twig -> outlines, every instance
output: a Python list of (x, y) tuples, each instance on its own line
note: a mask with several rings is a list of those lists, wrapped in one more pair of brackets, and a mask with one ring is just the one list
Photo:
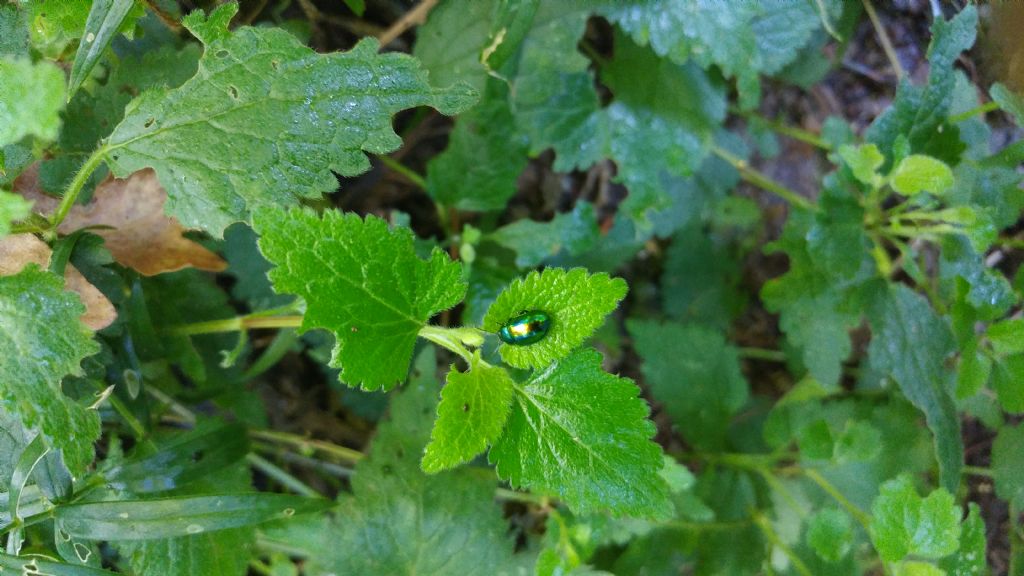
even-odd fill
[(417, 6), (408, 12), (386, 30), (378, 36), (382, 48), (389, 44), (410, 28), (425, 21), (428, 13), (438, 2), (438, 0), (422, 0)]
[(906, 74), (899, 60), (891, 40), (887, 32), (883, 26), (872, 4), (871, 0), (861, 0), (875, 30), (882, 48), (890, 62), (898, 79), (902, 79)]

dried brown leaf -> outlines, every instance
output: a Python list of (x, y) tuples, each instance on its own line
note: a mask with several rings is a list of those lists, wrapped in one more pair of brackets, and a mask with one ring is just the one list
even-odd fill
[[(183, 236), (185, 230), (178, 221), (163, 212), (167, 194), (150, 168), (135, 173), (126, 179), (107, 179), (97, 187), (90, 204), (74, 206), (57, 231), (65, 234), (91, 226), (108, 227), (92, 231), (105, 239), (105, 245), (117, 262), (149, 276), (190, 267), (211, 271), (223, 271), (227, 263), (216, 254)], [(59, 201), (41, 192), (36, 168), (30, 168), (17, 179), (14, 189), (27, 199), (35, 201), (35, 210), (45, 214), (52, 213)]]
[[(48, 267), (52, 251), (47, 244), (32, 234), (16, 234), (0, 238), (0, 276), (16, 274), (29, 264), (35, 263), (43, 268)], [(81, 317), (82, 322), (92, 330), (99, 330), (110, 325), (117, 317), (116, 310), (109, 300), (96, 288), (72, 265), (68, 264), (65, 269), (65, 286), (67, 290), (77, 293), (85, 306), (86, 311)]]

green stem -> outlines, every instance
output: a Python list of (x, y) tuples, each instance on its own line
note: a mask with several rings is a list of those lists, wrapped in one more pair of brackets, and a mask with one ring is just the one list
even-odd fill
[(782, 551), (789, 559), (796, 571), (803, 576), (814, 576), (807, 566), (779, 536), (772, 527), (770, 522), (763, 514), (758, 511), (754, 511), (752, 517), (755, 523), (760, 529), (770, 543)]
[(854, 517), (863, 527), (866, 532), (870, 533), (870, 516), (861, 510), (851, 502), (826, 479), (814, 469), (802, 469), (804, 475), (811, 480), (834, 499)]
[(740, 356), (744, 358), (784, 363), (788, 361), (786, 354), (780, 350), (765, 349), (753, 347), (740, 347), (738, 350)]
[[(141, 440), (146, 436), (146, 432), (145, 428), (142, 424), (131, 412), (127, 405), (115, 394), (111, 394), (107, 399), (118, 414), (132, 430), (137, 440)], [(95, 386), (100, 393), (106, 388), (99, 382), (94, 381)]]
[(674, 529), (688, 531), (730, 530), (735, 530), (749, 526), (752, 522), (749, 518), (744, 520), (709, 522), (697, 522), (678, 520), (674, 520), (658, 524), (658, 528)]
[(170, 329), (171, 334), (182, 335), (193, 335), (242, 331), (265, 328), (296, 328), (301, 326), (303, 316), (297, 315), (275, 316), (265, 316), (260, 313), (225, 319), (208, 321), (177, 326)]
[(743, 117), (752, 122), (760, 122), (777, 133), (811, 145), (826, 151), (831, 150), (831, 146), (818, 135), (810, 131), (783, 123), (776, 120), (766, 118), (761, 116), (755, 112), (742, 110), (735, 107), (730, 107), (730, 112)]
[(309, 497), (322, 497), (324, 496), (287, 472), (261, 456), (251, 453), (246, 458), (250, 464), (264, 474), (269, 477), (298, 494)]
[(993, 101), (978, 106), (970, 110), (948, 117), (948, 123), (955, 124), (978, 115), (982, 115), (992, 111), (1000, 109), (999, 103)]
[(980, 476), (988, 478), (992, 478), (994, 474), (992, 470), (988, 468), (975, 466), (966, 465), (962, 467), (962, 474)]
[(379, 161), (393, 171), (398, 173), (423, 190), (427, 190), (427, 183), (425, 178), (421, 175), (397, 161), (389, 156), (383, 155), (376, 156)]
[(51, 218), (51, 229), (56, 230), (66, 217), (75, 203), (82, 189), (92, 174), (99, 166), (103, 161), (109, 149), (104, 146), (96, 150), (85, 162), (75, 176), (61, 198), (61, 202)]
[(902, 79), (906, 74), (899, 60), (891, 40), (887, 32), (881, 22), (875, 10), (871, 0), (862, 0), (866, 12), (875, 30), (882, 48), (888, 59), (898, 79)]
[(468, 363), (472, 363), (472, 354), (457, 335), (455, 330), (439, 326), (428, 325), (421, 328), (418, 335), (423, 338), (455, 353), (461, 357)]
[(727, 151), (717, 146), (712, 146), (712, 153), (729, 163), (738, 170), (743, 180), (778, 196), (794, 207), (810, 211), (816, 211), (817, 207), (798, 193), (772, 180), (759, 171), (750, 167), (747, 162)]
[(294, 446), (307, 453), (318, 451), (331, 455), (348, 462), (357, 462), (364, 457), (363, 453), (325, 441), (310, 439), (294, 434), (271, 430), (250, 430), (249, 433), (252, 438)]

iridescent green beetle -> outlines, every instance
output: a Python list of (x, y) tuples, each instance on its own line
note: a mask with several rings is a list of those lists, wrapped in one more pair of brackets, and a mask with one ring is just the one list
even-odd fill
[(522, 311), (507, 321), (498, 332), (498, 336), (504, 343), (515, 346), (524, 346), (533, 344), (543, 339), (549, 333), (552, 323), (552, 318), (546, 312), (538, 310)]

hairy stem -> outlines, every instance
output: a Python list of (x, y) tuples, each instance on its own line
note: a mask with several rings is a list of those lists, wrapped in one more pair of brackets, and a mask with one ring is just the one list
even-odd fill
[(100, 147), (87, 159), (75, 176), (62, 196), (61, 201), (57, 209), (51, 218), (51, 229), (56, 230), (66, 217), (75, 203), (82, 189), (92, 174), (99, 166), (103, 161), (108, 151), (107, 147)]
[(775, 182), (759, 171), (753, 168), (745, 161), (728, 151), (716, 146), (712, 146), (712, 153), (729, 163), (738, 170), (743, 180), (764, 190), (772, 193), (789, 203), (793, 207), (811, 211), (816, 211), (818, 207), (795, 191)]

